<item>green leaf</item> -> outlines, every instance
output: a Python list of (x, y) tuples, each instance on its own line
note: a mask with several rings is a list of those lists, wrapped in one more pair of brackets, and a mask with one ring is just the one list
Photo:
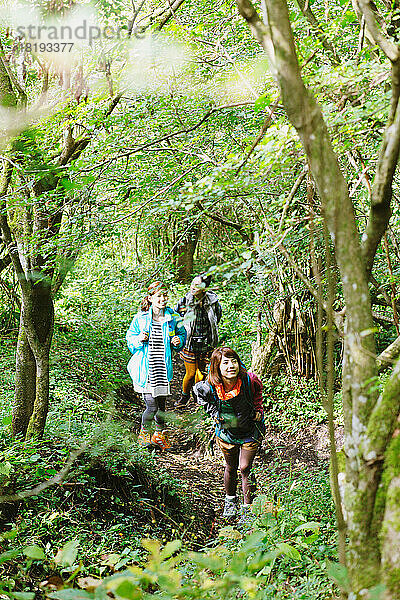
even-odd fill
[(72, 539), (65, 544), (62, 549), (58, 551), (55, 557), (55, 563), (61, 566), (72, 566), (76, 559), (78, 551), (79, 541), (78, 539)]
[(66, 178), (62, 178), (60, 183), (66, 190), (70, 190), (74, 188), (74, 183), (70, 181), (70, 180)]
[(176, 539), (178, 540), (169, 541), (162, 550), (159, 556), (163, 559), (167, 559), (180, 549), (182, 544), (181, 540)]
[(54, 592), (49, 594), (48, 597), (58, 600), (92, 600), (95, 594), (87, 592), (83, 590), (68, 588), (70, 589), (65, 589)]
[(284, 542), (277, 544), (277, 550), (282, 554), (289, 557), (290, 558), (297, 561), (301, 560), (301, 556), (298, 550), (294, 547)]
[(35, 597), (35, 593), (31, 592), (12, 592), (12, 598), (15, 598), (15, 600), (33, 600)]
[(18, 533), (17, 529), (12, 529), (8, 531), (3, 532), (5, 533), (0, 534), (0, 540), (10, 540), (15, 539), (16, 536), (17, 538)]
[(261, 95), (255, 102), (254, 107), (255, 112), (258, 113), (261, 111), (268, 105), (269, 101), (268, 97), (264, 94), (265, 95)]
[(373, 587), (369, 589), (369, 594), (368, 596), (369, 600), (384, 600), (384, 595), (386, 590), (386, 586), (382, 584), (378, 584), (378, 585)]
[(241, 533), (236, 529), (232, 526), (228, 526), (221, 528), (218, 533), (218, 537), (225, 538), (225, 539), (238, 540), (242, 538), (243, 537)]
[(315, 542), (319, 537), (319, 533), (315, 533), (306, 537), (305, 537), (303, 541), (307, 544), (311, 544)]
[(10, 550), (0, 554), (0, 565), (10, 560), (14, 559), (21, 554), (20, 550), (14, 549), (16, 550)]
[(37, 545), (31, 545), (24, 548), (23, 547), (23, 552), (26, 557), (33, 560), (46, 560), (46, 556), (42, 548)]
[(8, 477), (12, 469), (12, 465), (8, 461), (4, 461), (6, 462), (0, 463), (0, 475), (2, 475), (6, 477)]
[(41, 459), (41, 455), (39, 454), (34, 454), (32, 455), (28, 458), (29, 462), (36, 462)]
[(299, 526), (294, 530), (293, 534), (296, 534), (297, 532), (305, 530), (306, 531), (319, 531), (320, 527), (320, 523), (316, 522), (306, 522), (308, 523), (304, 523)]
[(203, 568), (208, 569), (214, 572), (224, 568), (225, 562), (221, 557), (213, 556), (207, 556), (201, 553), (191, 552), (189, 555), (191, 560), (199, 566)]
[(127, 579), (123, 580), (119, 586), (115, 589), (113, 591), (115, 595), (123, 598), (127, 598), (129, 599), (135, 596), (135, 592), (137, 591), (137, 586), (133, 583)]
[(246, 552), (251, 552), (255, 550), (259, 550), (262, 545), (263, 540), (266, 538), (266, 534), (264, 530), (260, 530), (253, 533), (246, 538), (241, 547), (241, 551)]
[(329, 561), (326, 561), (327, 567), (327, 571), (328, 575), (338, 586), (341, 590), (347, 593), (351, 592), (349, 578), (347, 568), (343, 565)]

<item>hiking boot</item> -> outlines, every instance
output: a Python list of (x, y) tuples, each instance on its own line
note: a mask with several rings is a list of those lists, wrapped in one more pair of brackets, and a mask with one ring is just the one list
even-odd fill
[(240, 509), (240, 518), (238, 522), (238, 525), (246, 525), (248, 526), (252, 524), (255, 518), (254, 514), (251, 510), (251, 505), (242, 505)]
[(143, 446), (147, 448), (151, 447), (151, 435), (149, 430), (143, 428), (142, 427), (138, 436), (138, 443), (142, 446)]
[(231, 499), (229, 498), (225, 498), (225, 499), (224, 509), (222, 517), (227, 519), (232, 518), (236, 516), (238, 509), (237, 502), (237, 498), (235, 495), (235, 497)]
[(186, 407), (189, 401), (190, 397), (190, 395), (188, 394), (182, 394), (180, 399), (174, 403), (174, 408), (176, 408), (177, 409)]
[(151, 444), (158, 447), (162, 450), (166, 450), (172, 447), (166, 431), (162, 431), (156, 430), (153, 434), (151, 438)]

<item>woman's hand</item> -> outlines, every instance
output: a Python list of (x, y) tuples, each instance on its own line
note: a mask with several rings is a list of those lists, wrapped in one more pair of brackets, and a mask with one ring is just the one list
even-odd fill
[(262, 414), (261, 412), (256, 412), (254, 419), (255, 421), (259, 421), (261, 420), (263, 415)]
[(180, 340), (179, 336), (176, 335), (172, 337), (171, 342), (172, 345), (175, 346), (175, 347), (180, 345)]
[(149, 333), (146, 331), (144, 331), (139, 334), (139, 341), (143, 343), (148, 341), (149, 337)]

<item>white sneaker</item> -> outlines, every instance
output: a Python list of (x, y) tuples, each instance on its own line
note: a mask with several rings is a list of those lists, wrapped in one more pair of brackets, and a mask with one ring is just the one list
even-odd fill
[(231, 518), (235, 517), (238, 511), (237, 499), (236, 495), (234, 498), (225, 498), (225, 501), (223, 514), (223, 518)]

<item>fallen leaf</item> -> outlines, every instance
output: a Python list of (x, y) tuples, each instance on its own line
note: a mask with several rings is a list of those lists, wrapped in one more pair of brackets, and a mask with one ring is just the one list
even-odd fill
[(62, 578), (58, 575), (53, 575), (48, 578), (48, 579), (41, 582), (40, 581), (39, 587), (42, 589), (46, 589), (46, 591), (52, 591), (62, 589), (64, 586), (64, 582)]
[(82, 589), (84, 589), (90, 592), (95, 590), (102, 582), (102, 580), (88, 576), (88, 577), (77, 578), (77, 582), (78, 586)]

